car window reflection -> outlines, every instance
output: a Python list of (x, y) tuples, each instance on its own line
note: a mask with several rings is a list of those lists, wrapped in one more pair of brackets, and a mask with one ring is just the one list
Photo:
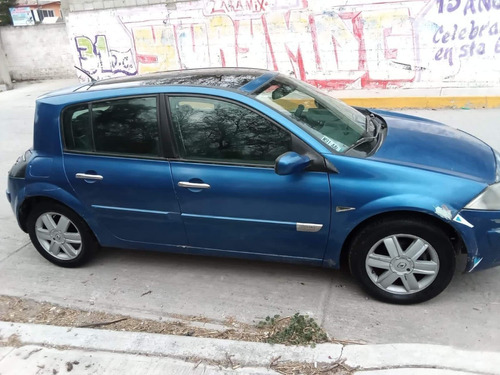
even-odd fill
[(74, 106), (66, 109), (63, 116), (63, 130), (66, 150), (75, 151), (93, 152), (105, 154), (116, 154), (146, 156), (159, 156), (159, 135), (156, 97), (144, 97), (113, 100), (94, 103), (92, 107), (92, 122), (90, 118), (88, 104)]
[(272, 165), (278, 156), (291, 150), (291, 135), (262, 116), (244, 107), (220, 100), (203, 98), (169, 97), (170, 105), (175, 133), (182, 157), (189, 159), (216, 160), (229, 162)]

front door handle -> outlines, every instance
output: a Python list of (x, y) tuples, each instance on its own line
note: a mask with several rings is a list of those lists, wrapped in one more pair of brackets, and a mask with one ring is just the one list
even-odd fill
[(205, 183), (195, 183), (189, 182), (182, 181), (178, 182), (178, 184), (179, 187), (187, 188), (202, 189), (209, 189), (210, 187), (210, 185)]
[(78, 173), (77, 172), (75, 176), (77, 179), (94, 180), (103, 180), (103, 176), (94, 174)]

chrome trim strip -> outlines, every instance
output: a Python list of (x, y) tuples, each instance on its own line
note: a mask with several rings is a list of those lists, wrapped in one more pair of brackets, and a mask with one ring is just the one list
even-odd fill
[(82, 173), (76, 173), (75, 177), (78, 179), (93, 180), (103, 180), (103, 176), (99, 175), (90, 174)]
[(226, 217), (203, 215), (182, 213), (181, 216), (188, 218), (198, 218), (207, 219), (222, 220), (233, 221), (246, 222), (267, 224), (280, 225), (288, 227), (291, 229), (294, 228), (298, 231), (303, 232), (318, 232), (323, 228), (323, 224), (305, 223), (290, 222), (280, 221), (276, 221), (257, 219), (238, 218), (232, 217)]
[(323, 224), (305, 223), (296, 223), (296, 230), (300, 232), (317, 232), (321, 230), (323, 226)]
[(209, 189), (210, 187), (210, 185), (205, 183), (194, 183), (182, 181), (179, 181), (178, 184), (179, 187), (187, 188), (202, 189)]
[(235, 221), (246, 222), (259, 223), (268, 224), (283, 225), (292, 227), (296, 227), (296, 222), (273, 221), (269, 220), (256, 219), (240, 218), (234, 217), (230, 217), (212, 216), (208, 215), (190, 214), (182, 213), (181, 216), (189, 218), (196, 218), (211, 219), (220, 220)]
[(336, 212), (346, 212), (351, 211), (357, 209), (353, 207), (343, 206), (337, 206), (336, 208)]
[(109, 206), (95, 205), (90, 206), (97, 209), (113, 210), (120, 211), (136, 212), (152, 214), (167, 215), (172, 214), (170, 213), (171, 212), (140, 209), (117, 207)]

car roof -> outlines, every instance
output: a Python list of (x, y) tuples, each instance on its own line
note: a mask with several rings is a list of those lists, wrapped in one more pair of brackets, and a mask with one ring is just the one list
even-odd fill
[(269, 79), (279, 73), (262, 69), (248, 68), (201, 68), (197, 69), (178, 70), (126, 77), (112, 78), (88, 83), (77, 88), (74, 92), (83, 91), (93, 91), (109, 89), (129, 88), (145, 86), (158, 86), (175, 85), (198, 86), (229, 89), (240, 89), (248, 83), (264, 75), (268, 76)]
[(139, 75), (105, 79), (82, 84), (44, 94), (38, 98), (40, 100), (64, 96), (70, 94), (96, 92), (107, 90), (134, 89), (161, 86), (191, 86), (222, 89), (234, 91), (235, 90), (246, 93), (251, 93), (272, 79), (280, 73), (263, 69), (249, 68), (200, 68), (196, 69), (177, 70)]

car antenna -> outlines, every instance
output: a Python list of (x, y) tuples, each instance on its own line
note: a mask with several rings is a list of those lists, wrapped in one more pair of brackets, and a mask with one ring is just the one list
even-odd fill
[(76, 66), (74, 66), (75, 68), (83, 73), (90, 78), (92, 83), (96, 82), (97, 80), (90, 75), (89, 73), (82, 69)]

